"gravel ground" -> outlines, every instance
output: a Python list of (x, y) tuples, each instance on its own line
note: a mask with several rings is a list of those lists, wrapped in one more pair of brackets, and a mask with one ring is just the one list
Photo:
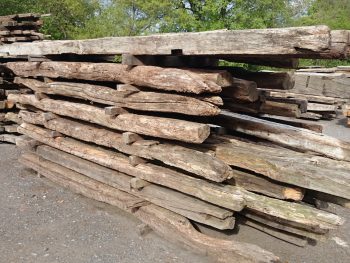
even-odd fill
[[(19, 152), (13, 145), (0, 144), (0, 198), (1, 202), (0, 211), (0, 262), (8, 263), (27, 262), (65, 262), (69, 263), (104, 262), (126, 262), (130, 263), (177, 262), (191, 263), (196, 262), (210, 262), (208, 258), (193, 253), (180, 247), (167, 242), (152, 232), (144, 237), (138, 235), (136, 229), (141, 222), (128, 214), (114, 207), (82, 197), (59, 187), (44, 178), (39, 178), (30, 170), (26, 169), (16, 162)], [(285, 262), (297, 263), (301, 262), (314, 263), (330, 262), (335, 263), (349, 262), (350, 254), (350, 211), (338, 206), (331, 206), (331, 210), (347, 219), (347, 223), (338, 230), (333, 232), (328, 242), (300, 248), (276, 239), (254, 229), (240, 225), (238, 233), (230, 234), (216, 233), (209, 229), (201, 228), (204, 232), (230, 239), (253, 243), (273, 252)], [(350, 129), (343, 128), (343, 121), (326, 122), (325, 133), (350, 141)]]

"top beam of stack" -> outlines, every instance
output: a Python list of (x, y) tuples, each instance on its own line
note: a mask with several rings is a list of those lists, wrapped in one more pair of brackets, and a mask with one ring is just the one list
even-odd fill
[(145, 55), (207, 55), (220, 57), (237, 58), (277, 58), (282, 55), (286, 58), (344, 58), (348, 57), (350, 44), (349, 38), (349, 31), (344, 30), (340, 31), (332, 31), (326, 26), (312, 26), (308, 27), (303, 27), (272, 29), (234, 30), (223, 30), (193, 33), (175, 33), (133, 37), (115, 37), (99, 39), (83, 40), (48, 41), (40, 43), (26, 44), (18, 44), (5, 47), (0, 47), (0, 52), (10, 56), (33, 55), (38, 56), (68, 54), (87, 55), (91, 54), (96, 55), (111, 55), (122, 54)]

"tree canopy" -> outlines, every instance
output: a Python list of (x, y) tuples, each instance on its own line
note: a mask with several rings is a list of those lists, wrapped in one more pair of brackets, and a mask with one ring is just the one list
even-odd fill
[(350, 0), (344, 0), (223, 0), (98, 0), (0, 0), (0, 15), (31, 12), (48, 13), (52, 14), (46, 21), (43, 31), (51, 35), (53, 39), (76, 39), (109, 36), (140, 35), (159, 32), (178, 32), (212, 30), (225, 28), (230, 29), (257, 28), (285, 27), (295, 25), (301, 25), (324, 24), (328, 25), (333, 29), (350, 29)]

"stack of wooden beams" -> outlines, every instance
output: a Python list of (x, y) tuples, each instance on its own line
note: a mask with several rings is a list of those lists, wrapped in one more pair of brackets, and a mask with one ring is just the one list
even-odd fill
[(45, 35), (39, 32), (40, 29), (44, 22), (40, 19), (42, 15), (29, 13), (27, 14), (20, 14), (5, 16), (0, 16), (0, 44), (3, 43), (26, 42), (30, 42), (44, 39)]
[(19, 132), (18, 134), (17, 129), (18, 125), (22, 123), (21, 122), (18, 117), (18, 110), (13, 102), (10, 101), (6, 98), (11, 94), (18, 94), (22, 93), (24, 94), (30, 92), (30, 90), (26, 88), (22, 88), (18, 85), (13, 83), (13, 75), (7, 69), (0, 65), (0, 142), (15, 143), (17, 138), (19, 137)]
[[(256, 101), (259, 97), (258, 82), (236, 75), (229, 69), (218, 68), (209, 61), (210, 67), (200, 68), (204, 56), (189, 59), (198, 67), (165, 67), (170, 58), (172, 65), (180, 65), (184, 58), (176, 56), (180, 49), (185, 54), (188, 46), (193, 55), (222, 54), (238, 60), (243, 58), (235, 53), (257, 52), (256, 46), (236, 45), (237, 41), (260, 36), (259, 46), (266, 44), (265, 54), (250, 54), (249, 61), (256, 57), (260, 63), (269, 56), (267, 52), (279, 52), (293, 59), (302, 55), (336, 56), (330, 41), (331, 32), (322, 26), (312, 28), (210, 32), (187, 34), (169, 34), (157, 36), (78, 41), (61, 41), (17, 45), (9, 54), (16, 51), (18, 56), (31, 45), (32, 55), (75, 53), (67, 50), (78, 48), (79, 56), (109, 54), (108, 49), (135, 49), (133, 53), (140, 56), (123, 54), (123, 64), (82, 62), (77, 61), (7, 62), (6, 67), (16, 76), (13, 83), (32, 90), (34, 94), (9, 94), (8, 99), (21, 109), (18, 115), (21, 124), (17, 131), (24, 135), (16, 144), (27, 150), (20, 158), (20, 162), (60, 185), (91, 198), (114, 205), (134, 215), (161, 235), (181, 242), (222, 262), (280, 262), (277, 256), (254, 245), (210, 237), (197, 231), (192, 224), (203, 224), (219, 230), (233, 230), (236, 226), (235, 217), (243, 217), (243, 223), (297, 246), (306, 246), (309, 240), (326, 241), (328, 233), (343, 224), (344, 220), (339, 216), (315, 207), (312, 202), (320, 201), (348, 205), (350, 197), (350, 144), (314, 131), (227, 111), (222, 108), (240, 101)], [(210, 40), (234, 36), (236, 41), (222, 41), (232, 44), (231, 48), (214, 44)], [(170, 52), (171, 56), (149, 59), (156, 52)], [(337, 47), (338, 56), (346, 56)], [(151, 62), (158, 65), (138, 65)], [(146, 49), (139, 54), (136, 48)], [(290, 36), (285, 44), (286, 35)]]
[[(350, 100), (349, 92), (350, 82), (346, 84), (349, 75), (343, 73), (339, 73), (342, 79), (342, 85), (331, 80), (332, 85), (325, 83), (313, 83), (314, 76), (309, 77), (309, 73), (304, 73), (304, 71), (290, 72), (272, 72), (266, 71), (252, 72), (244, 70), (240, 68), (231, 68), (230, 71), (233, 76), (256, 82), (257, 94), (254, 98), (249, 101), (245, 100), (228, 101), (225, 105), (226, 108), (232, 111), (250, 114), (257, 116), (282, 122), (291, 123), (296, 122), (305, 123), (295, 119), (316, 120), (328, 120), (336, 118), (338, 113)], [(307, 76), (304, 87), (317, 86), (320, 92), (316, 95), (309, 92), (306, 88), (302, 89), (300, 87), (301, 77), (305, 80), (305, 76)], [(321, 94), (321, 90), (328, 91), (329, 95), (332, 91), (334, 96)], [(319, 73), (311, 73), (314, 75)]]
[(301, 111), (301, 118), (318, 120), (319, 119), (332, 119), (336, 117), (338, 111), (341, 111), (344, 106), (350, 102), (350, 68), (346, 66), (340, 66), (335, 68), (314, 68), (302, 69), (295, 72), (295, 81), (293, 85), (291, 85), (290, 90), (280, 90), (264, 89), (264, 93), (266, 97), (276, 100), (282, 100), (288, 102), (298, 101), (299, 102), (305, 102), (305, 112)]

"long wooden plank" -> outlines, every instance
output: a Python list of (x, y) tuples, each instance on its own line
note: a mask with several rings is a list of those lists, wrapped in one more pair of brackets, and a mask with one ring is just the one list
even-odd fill
[(350, 143), (326, 135), (313, 132), (308, 130), (287, 125), (273, 122), (245, 115), (225, 111), (214, 119), (213, 122), (232, 130), (251, 135), (277, 143), (284, 146), (306, 151), (310, 151), (322, 154), (322, 155), (341, 160), (350, 161)]
[(122, 54), (127, 53), (135, 55), (170, 55), (176, 52), (185, 55), (241, 55), (245, 56), (260, 55), (289, 55), (300, 56), (307, 54), (321, 52), (329, 52), (331, 39), (329, 27), (323, 26), (310, 26), (312, 27), (262, 29), (250, 30), (225, 30), (191, 33), (175, 33), (134, 37), (125, 37), (70, 41), (48, 41), (28, 45), (18, 45), (0, 48), (0, 53), (6, 53), (10, 55), (30, 55), (77, 54), (96, 54), (107, 55)]
[(173, 166), (213, 181), (221, 182), (232, 177), (232, 171), (230, 167), (222, 161), (210, 155), (194, 150), (168, 143), (160, 142), (152, 143), (141, 138), (134, 142), (128, 143), (124, 142), (123, 134), (108, 130), (102, 127), (89, 125), (89, 124), (63, 118), (57, 116), (53, 116), (49, 119), (45, 119), (45, 113), (35, 113), (24, 111), (20, 111), (19, 116), (25, 122), (44, 126), (49, 129), (74, 138), (88, 142), (92, 142), (99, 145), (114, 148), (121, 152), (151, 160), (158, 160), (168, 165)]
[(128, 67), (130, 66), (114, 63), (99, 63), (77, 62), (51, 62), (10, 62), (6, 63), (6, 67), (13, 71), (17, 76), (28, 77), (45, 77), (54, 78), (77, 79), (97, 81), (106, 81), (122, 83), (148, 87), (161, 90), (193, 93), (197, 94), (204, 93), (218, 93), (222, 90), (220, 84), (230, 85), (226, 82), (230, 82), (227, 72), (203, 72), (173, 68), (164, 68), (152, 66), (144, 66)]
[(44, 111), (52, 112), (57, 114), (74, 118), (102, 125), (103, 126), (122, 131), (128, 131), (150, 136), (182, 141), (196, 143), (201, 143), (210, 135), (210, 129), (208, 125), (175, 119), (125, 113), (114, 117), (108, 116), (102, 108), (84, 104), (58, 100), (47, 99), (37, 100), (34, 95), (26, 95), (10, 94), (8, 99), (17, 103), (28, 104)]
[[(218, 107), (208, 102), (192, 97), (174, 94), (154, 92), (146, 92), (139, 90), (135, 87), (133, 92), (131, 86), (129, 91), (121, 91), (104, 86), (78, 83), (62, 82), (52, 82), (46, 83), (33, 79), (20, 78), (16, 77), (15, 83), (24, 85), (36, 92), (48, 94), (59, 95), (87, 100), (109, 105), (117, 105), (121, 107), (136, 110), (156, 112), (164, 112), (179, 113), (189, 115), (210, 116), (219, 114), (220, 110)], [(204, 97), (203, 99), (211, 100), (212, 99), (221, 99), (218, 97)]]

